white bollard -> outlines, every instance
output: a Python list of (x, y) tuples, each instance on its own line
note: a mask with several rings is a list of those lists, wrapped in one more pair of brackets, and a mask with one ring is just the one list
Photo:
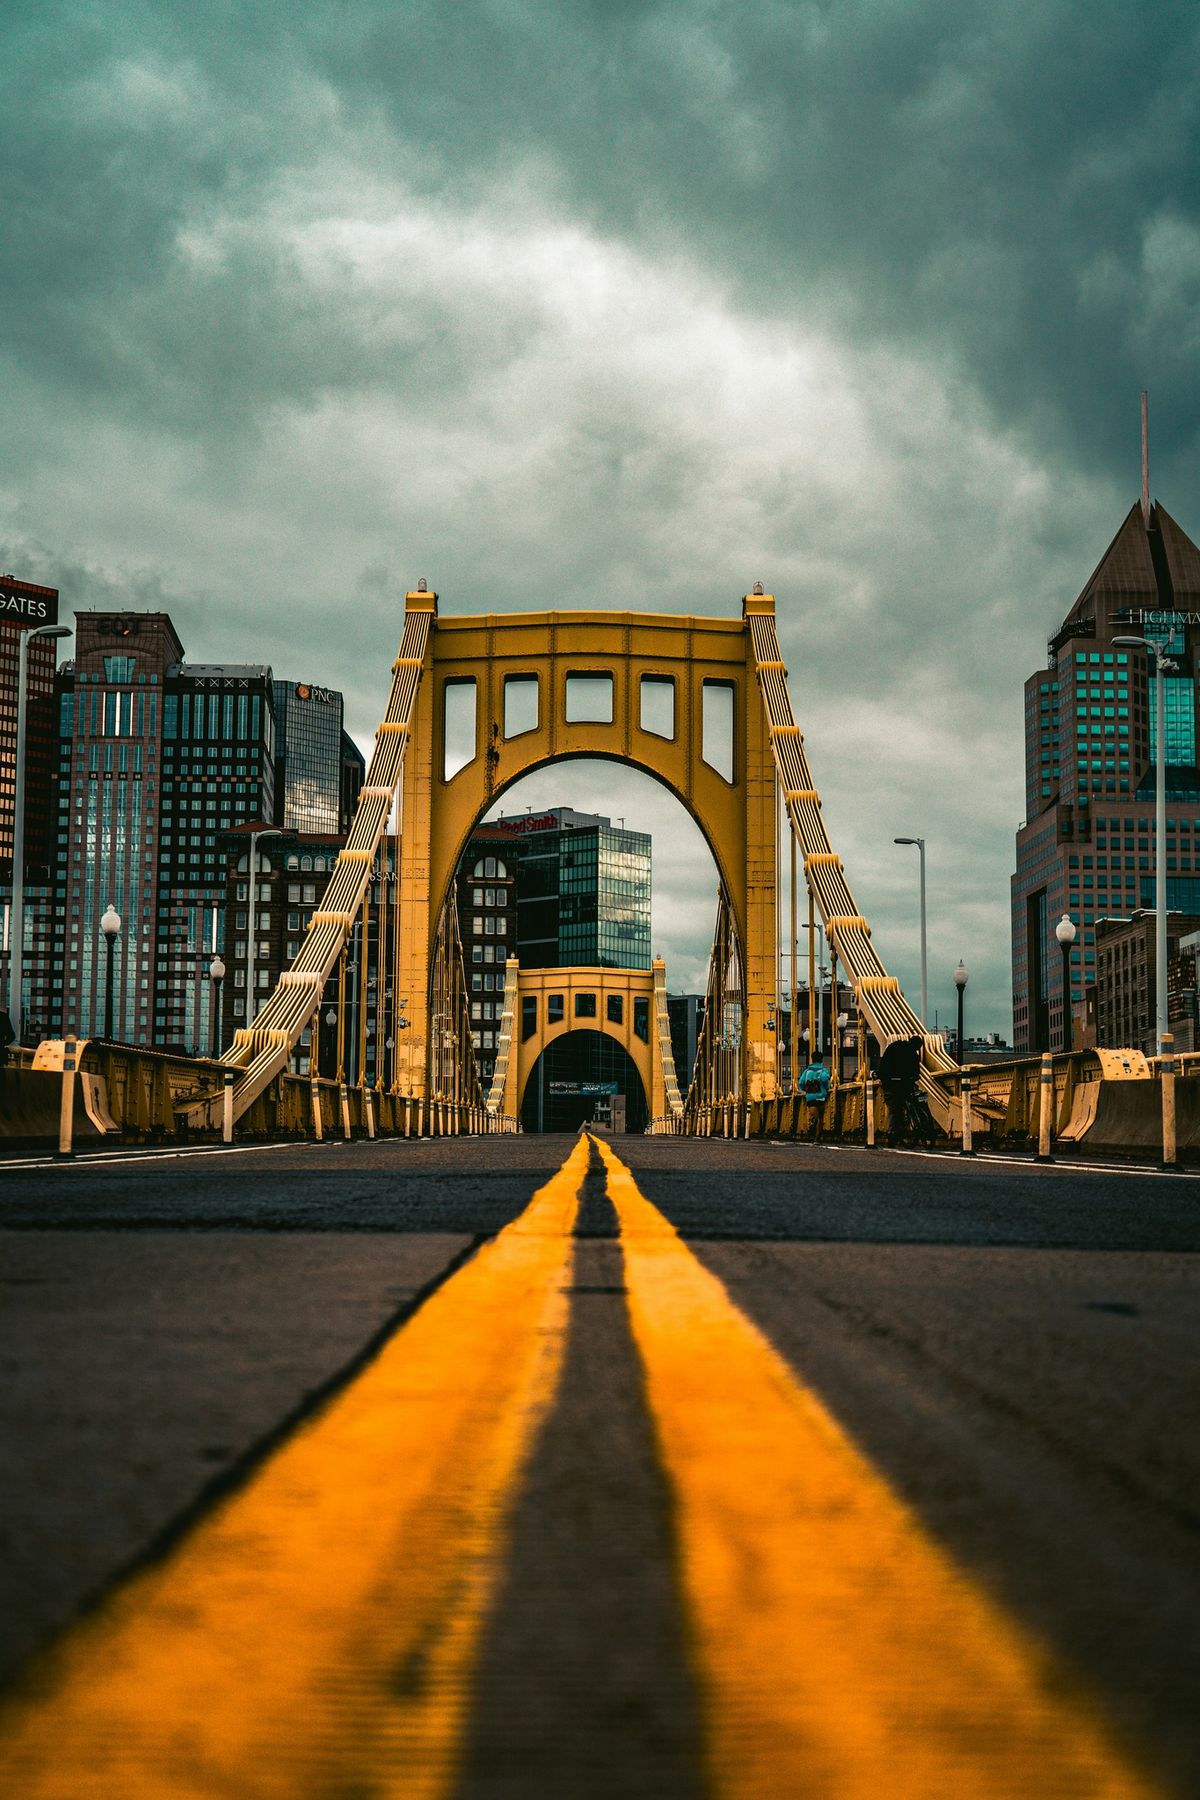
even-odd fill
[(872, 1148), (876, 1147), (876, 1123), (875, 1119), (876, 1099), (876, 1083), (873, 1076), (868, 1076), (865, 1085), (865, 1110), (866, 1148)]
[(352, 1131), (347, 1084), (343, 1081), (340, 1085), (340, 1105), (343, 1127), (344, 1139), (349, 1140), (352, 1135)]
[(233, 1093), (235, 1081), (235, 1071), (227, 1068), (224, 1072), (224, 1080), (222, 1102), (222, 1139), (224, 1143), (231, 1143), (233, 1139)]
[(961, 1128), (961, 1155), (974, 1156), (971, 1102), (972, 1087), (970, 1074), (964, 1070), (960, 1077)]
[(323, 1127), (320, 1090), (314, 1081), (311, 1085), (311, 1099), (315, 1141), (323, 1141)]

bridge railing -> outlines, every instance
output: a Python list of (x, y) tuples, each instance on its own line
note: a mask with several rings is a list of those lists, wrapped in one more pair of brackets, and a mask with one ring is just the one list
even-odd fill
[[(108, 1140), (116, 1143), (215, 1142), (223, 1138), (222, 1102), (227, 1063), (94, 1039), (47, 1041), (35, 1049), (14, 1046), (0, 1074), (0, 1147), (53, 1148), (60, 1139), (63, 1081), (72, 1083), (73, 1141)], [(328, 1078), (285, 1072), (274, 1077), (238, 1116), (231, 1131), (236, 1140), (379, 1136), (415, 1137), (502, 1134), (517, 1130), (517, 1121), (489, 1115), (481, 1100), (422, 1100), (375, 1086), (353, 1086)], [(215, 1122), (197, 1127), (196, 1117)]]

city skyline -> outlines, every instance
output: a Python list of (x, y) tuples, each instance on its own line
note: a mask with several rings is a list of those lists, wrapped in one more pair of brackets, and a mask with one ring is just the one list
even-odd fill
[[(1198, 265), (1196, 145), (1187, 123), (1198, 23), (1170, 9), (1091, 22), (1072, 9), (996, 8), (984, 21), (935, 4), (904, 20), (868, 4), (822, 19), (760, 7), (501, 12), (465, 5), (452, 44), (427, 8), (267, 8), (240, 34), (203, 3), (182, 16), (101, 6), (7, 14), (2, 75), (24, 128), (5, 144), (20, 204), (5, 210), (7, 435), (0, 449), (0, 567), (62, 590), (64, 608), (132, 604), (168, 610), (196, 655), (306, 667), (347, 695), (347, 724), (361, 744), (378, 722), (404, 588), (424, 575), (449, 613), (590, 604), (718, 614), (759, 579), (778, 595), (781, 641), (830, 821), (889, 963), (916, 993), (915, 871), (892, 837), (922, 834), (929, 844), (931, 995), (964, 957), (974, 1022), (1008, 1027), (1008, 864), (1022, 802), (1020, 683), (1139, 487), (1138, 392), (1150, 389), (1152, 490), (1193, 533), (1198, 373), (1189, 349)], [(677, 952), (695, 961), (707, 951), (707, 918)]]

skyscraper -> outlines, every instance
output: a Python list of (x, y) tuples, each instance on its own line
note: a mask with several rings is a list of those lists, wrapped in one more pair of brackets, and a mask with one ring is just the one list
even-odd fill
[(340, 822), (343, 769), (343, 698), (340, 692), (307, 682), (276, 680), (274, 684), (274, 706), (276, 773), (276, 823), (287, 830), (308, 833), (337, 833)]
[[(8, 875), (13, 849), (19, 649), (23, 632), (58, 622), (58, 590), (22, 581), (10, 575), (0, 575), (0, 868)], [(27, 676), (25, 849), (27, 863), (42, 868), (48, 863), (53, 809), (54, 743), (53, 694), (58, 645), (53, 638), (35, 638), (28, 643)]]
[(231, 826), (272, 817), (274, 776), (271, 671), (264, 666), (186, 665), (174, 625), (165, 613), (100, 612), (76, 614), (76, 655), (59, 672), (59, 750), (58, 825), (54, 875), (57, 903), (51, 955), (58, 1016), (47, 1021), (54, 1029), (96, 1035), (103, 1029), (106, 973), (100, 919), (111, 902), (122, 920), (114, 961), (114, 1031), (127, 1041), (205, 1052), (212, 1046), (211, 1010), (206, 978), (213, 947), (222, 943), (225, 871), (217, 834)]
[(651, 841), (648, 834), (613, 826), (608, 817), (557, 807), (540, 814), (490, 821), (488, 827), (518, 846), (517, 954), (525, 967), (594, 966), (649, 969), (651, 961)]
[[(51, 638), (27, 640), (25, 831), (23, 882), (23, 973), (13, 1026), (25, 1039), (38, 1034), (51, 998), (50, 938), (53, 907), (50, 840), (54, 808), (54, 686), (58, 644)], [(0, 1005), (7, 1004), (12, 946), (12, 917), (19, 657), (22, 636), (40, 626), (57, 623), (59, 591), (4, 575), (0, 577), (0, 918)]]
[(1143, 650), (1115, 646), (1113, 638), (1136, 634), (1170, 647), (1174, 668), (1166, 680), (1165, 719), (1168, 812), (1166, 854), (1168, 907), (1183, 913), (1200, 912), (1200, 770), (1197, 766), (1197, 671), (1200, 664), (1200, 550), (1157, 502), (1146, 510), (1135, 502), (1089, 580), (1048, 642), (1046, 662), (1024, 684), (1026, 819), (1017, 834), (1012, 896), (1014, 1046), (1019, 1052), (1060, 1047), (1069, 1040), (1056, 924), (1065, 912), (1077, 926), (1067, 1007), (1080, 1008), (1096, 970), (1095, 926), (1100, 917), (1129, 917), (1136, 908), (1154, 905), (1154, 761), (1156, 750), (1153, 659)]

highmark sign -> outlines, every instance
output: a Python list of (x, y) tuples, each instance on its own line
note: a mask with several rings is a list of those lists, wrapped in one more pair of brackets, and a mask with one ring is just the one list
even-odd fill
[(0, 577), (0, 622), (12, 625), (34, 627), (58, 623), (58, 590), (19, 581), (11, 577)]
[(1200, 626), (1200, 611), (1181, 611), (1127, 608), (1114, 615), (1120, 622), (1156, 628), (1182, 628), (1186, 626)]

